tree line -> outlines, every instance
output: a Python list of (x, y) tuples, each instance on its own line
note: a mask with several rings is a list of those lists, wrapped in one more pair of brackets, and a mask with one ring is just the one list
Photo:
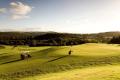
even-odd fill
[(74, 45), (82, 44), (87, 43), (114, 43), (112, 42), (116, 43), (120, 43), (116, 41), (119, 40), (115, 38), (119, 38), (116, 36), (120, 36), (120, 32), (108, 32), (104, 33), (90, 34), (76, 34), (64, 33), (48, 32), (0, 32), (0, 44), (9, 45), (22, 45), (37, 46), (59, 46)]

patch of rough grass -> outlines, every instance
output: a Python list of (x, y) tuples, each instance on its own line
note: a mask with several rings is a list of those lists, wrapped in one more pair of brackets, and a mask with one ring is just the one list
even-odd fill
[(120, 65), (112, 66), (114, 65), (108, 65), (104, 66), (98, 67), (93, 67), (82, 69), (77, 69), (68, 71), (64, 71), (59, 73), (52, 73), (40, 76), (39, 75), (32, 77), (21, 79), (22, 80), (120, 80)]

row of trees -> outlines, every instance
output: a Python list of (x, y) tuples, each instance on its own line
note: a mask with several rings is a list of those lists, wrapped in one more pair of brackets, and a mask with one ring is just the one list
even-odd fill
[(120, 36), (116, 36), (118, 37), (113, 37), (110, 41), (109, 43), (116, 44), (120, 44)]
[(21, 31), (21, 33), (17, 32), (0, 32), (0, 44), (11, 45), (22, 45), (37, 46), (50, 46), (48, 45), (57, 46), (70, 45), (74, 45), (86, 43), (115, 43), (119, 44), (120, 42), (120, 37), (113, 37), (114, 35), (117, 36), (120, 34), (118, 33), (107, 33), (91, 34), (75, 34), (59, 33), (55, 33), (51, 32), (53, 33), (32, 32), (26, 32), (22, 33)]
[(50, 46), (48, 45), (52, 46), (50, 45), (54, 46), (58, 46), (69, 45), (73, 45), (82, 44), (87, 42), (87, 40), (86, 40), (79, 35), (73, 34), (56, 33), (48, 33), (40, 35), (36, 35), (32, 34), (33, 35), (26, 33), (28, 34), (23, 33), (25, 34), (24, 36), (22, 32), (22, 34), (17, 34), (17, 35), (14, 33), (15, 34), (11, 33), (14, 35), (7, 35), (9, 34), (5, 35), (0, 35), (0, 44), (11, 45), (22, 45), (37, 46)]
[(71, 39), (67, 40), (69, 39), (65, 40), (64, 39), (58, 40), (53, 40), (55, 39), (51, 40), (36, 40), (32, 39), (34, 40), (0, 40), (0, 44), (11, 45), (23, 45), (36, 46), (61, 46), (65, 45), (63, 46), (68, 45), (74, 45), (86, 43), (88, 41), (77, 39), (75, 39), (71, 40), (73, 39), (69, 40)]

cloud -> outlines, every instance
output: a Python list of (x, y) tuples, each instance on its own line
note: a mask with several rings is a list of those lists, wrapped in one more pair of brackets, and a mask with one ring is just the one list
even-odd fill
[(5, 13), (6, 12), (6, 8), (0, 8), (0, 13)]
[(11, 2), (10, 5), (10, 11), (12, 15), (11, 16), (12, 19), (22, 19), (30, 17), (27, 15), (32, 11), (32, 7), (26, 4), (24, 4), (20, 2)]
[(13, 20), (14, 19), (15, 20), (20, 19), (29, 18), (29, 16), (24, 15), (20, 16), (22, 15), (15, 15), (15, 14), (11, 16)]

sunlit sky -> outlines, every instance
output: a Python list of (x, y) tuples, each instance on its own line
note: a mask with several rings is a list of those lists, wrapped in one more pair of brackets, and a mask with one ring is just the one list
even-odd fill
[(52, 31), (59, 32), (78, 33), (94, 33), (112, 31), (120, 31), (120, 0), (0, 0), (0, 31)]

